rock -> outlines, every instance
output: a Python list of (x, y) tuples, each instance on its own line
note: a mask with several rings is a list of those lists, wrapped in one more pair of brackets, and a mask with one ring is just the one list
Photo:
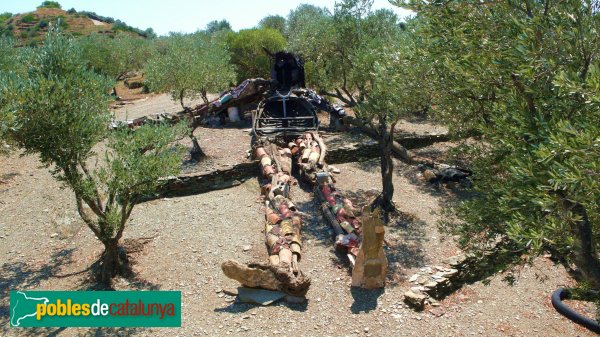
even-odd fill
[(421, 286), (417, 286), (415, 287), (411, 287), (411, 291), (415, 292), (416, 293), (420, 292), (425, 290), (425, 287)]
[(286, 295), (285, 293), (278, 291), (240, 287), (238, 290), (238, 298), (241, 302), (248, 303), (257, 304), (265, 306), (269, 305), (285, 297)]
[[(429, 312), (436, 317), (440, 317), (444, 315), (445, 314), (445, 310), (444, 309), (440, 307), (438, 307), (431, 309)], [(439, 303), (438, 304), (439, 306)]]
[(416, 293), (412, 291), (408, 291), (404, 293), (404, 300), (418, 308), (423, 308), (425, 303), (425, 301), (428, 297), (427, 295), (420, 293)]
[(233, 290), (235, 289), (223, 289), (222, 292), (227, 295), (232, 296), (237, 296), (238, 294), (238, 293), (237, 289)]
[(447, 259), (446, 262), (453, 267), (456, 267), (461, 265), (466, 261), (467, 257), (464, 255), (455, 255), (457, 256), (453, 256)]
[(365, 333), (368, 333), (369, 331), (369, 327), (365, 327), (364, 330)]
[(441, 273), (443, 277), (450, 278), (454, 277), (458, 274), (458, 270), (456, 269), (447, 269), (447, 270)]
[(52, 238), (54, 238), (58, 236), (58, 233), (54, 232), (56, 233), (53, 233), (49, 236)]
[(432, 289), (436, 287), (437, 287), (438, 283), (434, 281), (431, 281), (423, 285), (425, 288), (429, 288)]
[(341, 172), (342, 171), (338, 168), (334, 166), (328, 166), (330, 172), (336, 174), (340, 174)]
[(243, 251), (246, 252), (250, 250), (251, 250), (252, 246), (251, 245), (247, 245), (243, 247)]
[(419, 284), (423, 285), (429, 282), (429, 277), (423, 276), (419, 276), (417, 280), (415, 281)]
[(300, 297), (296, 296), (286, 295), (284, 299), (286, 302), (294, 304), (300, 304), (306, 302), (306, 298), (304, 297)]
[(409, 280), (409, 282), (413, 282), (417, 281), (417, 280), (420, 276), (419, 274), (415, 274), (411, 276)]
[(450, 281), (446, 278), (443, 277), (435, 280), (438, 284), (439, 285), (444, 286), (449, 285)]

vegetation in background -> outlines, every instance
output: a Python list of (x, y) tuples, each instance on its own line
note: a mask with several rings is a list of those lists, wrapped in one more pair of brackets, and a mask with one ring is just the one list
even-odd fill
[(547, 249), (587, 285), (600, 289), (600, 80), (600, 18), (597, 14), (600, 7), (598, 1), (519, 1), (498, 1), (484, 6), (467, 2), (451, 2), (433, 5), (425, 1), (396, 1), (418, 13), (416, 19), (425, 24), (419, 33), (430, 42), (425, 47), (434, 71), (437, 113), (453, 130), (466, 131), (472, 130), (481, 135), (478, 144), (465, 149), (474, 159), (476, 197), (461, 204), (453, 210), (458, 221), (446, 223), (448, 229), (460, 235), (462, 247), (472, 250), (480, 249), (483, 243), (503, 241), (510, 251), (533, 256)]
[[(196, 33), (187, 35), (173, 34), (168, 37), (162, 38), (157, 41), (158, 47), (157, 53), (148, 62), (144, 71), (146, 75), (146, 83), (152, 90), (160, 92), (169, 92), (173, 100), (178, 100), (185, 110), (184, 98), (194, 99), (199, 96), (208, 104), (208, 92), (218, 92), (230, 86), (235, 79), (235, 72), (230, 60), (230, 56), (222, 39), (218, 34), (211, 35), (201, 32)], [(196, 160), (205, 155), (191, 129), (189, 133), (193, 146), (191, 153), (192, 159)]]
[[(13, 105), (17, 127), (11, 136), (24, 150), (26, 154), (37, 154), (43, 164), (50, 168), (53, 176), (74, 192), (79, 215), (105, 248), (98, 265), (99, 280), (109, 285), (113, 276), (128, 274), (126, 252), (118, 245), (132, 210), (142, 195), (154, 191), (161, 177), (175, 174), (179, 171), (180, 150), (173, 142), (185, 132), (185, 127), (145, 126), (132, 133), (127, 129), (109, 133), (107, 127), (110, 117), (108, 110), (109, 97), (106, 93), (112, 83), (105, 77), (95, 73), (88, 68), (78, 45), (55, 29), (51, 29), (43, 45), (33, 51), (28, 76), (16, 80), (15, 91), (18, 96)], [(104, 139), (108, 147), (101, 158), (91, 149)], [(102, 159), (102, 164), (89, 165)]]
[(260, 21), (258, 25), (259, 28), (269, 28), (274, 29), (278, 31), (282, 34), (286, 33), (285, 32), (286, 26), (286, 19), (283, 17), (279, 15), (269, 15), (260, 20)]
[(224, 19), (220, 21), (215, 20), (208, 23), (205, 30), (206, 33), (211, 34), (222, 31), (232, 31), (232, 29), (230, 23), (226, 20)]
[(307, 85), (318, 88), (321, 93), (337, 98), (349, 106), (354, 106), (365, 100), (368, 92), (364, 77), (372, 70), (356, 66), (356, 62), (363, 62), (362, 58), (369, 55), (373, 55), (372, 51), (395, 43), (401, 30), (397, 17), (393, 12), (386, 10), (371, 11), (372, 0), (346, 0), (336, 4), (335, 10), (333, 14), (323, 9), (308, 5), (302, 5), (289, 14), (287, 31), (290, 50), (300, 54), (306, 61)]
[(231, 62), (235, 65), (237, 73), (237, 81), (240, 82), (249, 78), (270, 78), (271, 59), (264, 49), (274, 52), (285, 49), (286, 41), (280, 32), (274, 29), (268, 28), (261, 28), (257, 29), (251, 29), (241, 30), (237, 33), (232, 32), (226, 35), (225, 39), (229, 50), (231, 54)]
[(60, 4), (58, 2), (54, 1), (44, 1), (41, 5), (37, 7), (38, 9), (41, 8), (53, 8), (60, 9), (62, 8)]
[(430, 68), (425, 58), (425, 54), (420, 49), (420, 41), (414, 34), (414, 30), (418, 23), (413, 21), (406, 30), (399, 34), (396, 40), (388, 44), (368, 46), (354, 61), (355, 70), (358, 74), (362, 73), (362, 79), (365, 84), (365, 96), (355, 109), (357, 118), (375, 133), (379, 146), (381, 160), (380, 165), (382, 180), (382, 193), (376, 201), (376, 205), (389, 212), (395, 209), (393, 202), (394, 186), (392, 181), (394, 164), (391, 156), (396, 126), (400, 119), (420, 114), (428, 109), (431, 103), (432, 90), (429, 84)]
[(88, 36), (82, 37), (77, 40), (83, 56), (89, 67), (102, 74), (116, 81), (124, 79), (125, 75), (131, 71), (141, 70), (153, 51), (150, 42), (144, 39), (126, 34), (118, 34), (113, 38), (100, 34), (93, 34)]
[(18, 93), (17, 86), (18, 79), (26, 75), (27, 70), (25, 66), (27, 53), (24, 49), (21, 53), (14, 46), (14, 41), (6, 37), (0, 37), (0, 154), (8, 153), (9, 145), (13, 143), (10, 136), (15, 127), (14, 119), (15, 117), (14, 105), (17, 101), (17, 97)]
[(179, 34), (173, 34), (168, 37), (160, 39), (161, 48), (157, 52), (148, 62), (144, 69), (147, 84), (153, 90), (159, 92), (169, 92), (174, 100), (178, 100), (184, 109), (184, 98), (194, 99), (199, 96), (208, 104), (208, 92), (218, 92), (228, 87), (235, 79), (235, 73), (230, 61), (230, 56), (223, 42), (216, 38), (199, 32), (199, 33), (185, 35)]

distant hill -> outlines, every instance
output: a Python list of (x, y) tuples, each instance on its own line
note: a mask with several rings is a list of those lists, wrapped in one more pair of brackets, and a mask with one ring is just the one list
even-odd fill
[(17, 41), (19, 45), (34, 45), (40, 43), (43, 39), (50, 23), (56, 24), (58, 21), (65, 31), (75, 36), (82, 36), (94, 33), (104, 34), (112, 36), (120, 31), (145, 38), (150, 38), (155, 36), (153, 29), (142, 30), (132, 27), (119, 20), (108, 17), (104, 17), (92, 12), (82, 11), (77, 12), (74, 8), (67, 11), (60, 8), (59, 3), (47, 1), (35, 10), (36, 11), (20, 14), (14, 14), (8, 13), (0, 14), (0, 35), (5, 35), (14, 37)]

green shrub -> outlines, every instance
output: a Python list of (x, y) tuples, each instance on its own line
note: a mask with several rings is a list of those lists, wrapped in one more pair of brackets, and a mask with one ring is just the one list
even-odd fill
[(28, 14), (24, 16), (22, 16), (20, 21), (24, 23), (31, 23), (35, 21), (36, 21), (36, 17), (32, 14)]
[(228, 48), (232, 55), (232, 63), (236, 66), (238, 75), (238, 82), (248, 78), (255, 78), (257, 77), (270, 78), (270, 65), (271, 61), (270, 56), (265, 53), (263, 47), (273, 52), (279, 51), (284, 49), (286, 45), (286, 40), (280, 32), (274, 29), (268, 28), (262, 28), (260, 29), (250, 29), (242, 30), (237, 33), (230, 32), (226, 37)]
[(58, 2), (54, 1), (44, 1), (41, 5), (36, 8), (55, 8), (60, 9), (62, 8), (60, 4)]
[[(126, 259), (120, 251), (119, 245), (132, 210), (144, 195), (154, 192), (161, 183), (159, 178), (177, 174), (180, 166), (181, 147), (174, 142), (187, 131), (183, 125), (172, 127), (165, 125), (145, 125), (132, 132), (126, 127), (109, 133), (107, 126), (111, 118), (108, 107), (110, 98), (107, 93), (112, 83), (104, 77), (88, 69), (77, 44), (53, 27), (42, 45), (32, 51), (31, 67), (26, 78), (20, 81), (19, 90), (11, 90), (19, 95), (14, 104), (15, 118), (18, 129), (14, 135), (15, 142), (23, 149), (25, 154), (36, 154), (43, 165), (50, 167), (53, 177), (72, 190), (79, 214), (86, 225), (106, 247), (102, 256), (100, 280), (109, 286), (112, 276), (127, 274)], [(104, 139), (106, 145), (103, 153), (97, 153), (92, 149)], [(98, 164), (88, 166), (93, 161)], [(1, 89), (4, 82), (0, 82)]]
[(0, 24), (2, 24), (8, 20), (13, 16), (12, 13), (6, 12), (1, 14), (0, 15)]

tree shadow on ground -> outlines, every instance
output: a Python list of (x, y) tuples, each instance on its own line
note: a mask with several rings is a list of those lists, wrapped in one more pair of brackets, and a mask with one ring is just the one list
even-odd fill
[(406, 278), (404, 270), (425, 265), (425, 251), (424, 246), (428, 241), (425, 230), (426, 226), (425, 222), (410, 214), (399, 212), (395, 212), (386, 226), (386, 230), (384, 250), (388, 260), (388, 278), (389, 284), (393, 286), (398, 284)]
[(372, 289), (365, 289), (357, 287), (351, 287), (351, 294), (353, 298), (354, 302), (351, 306), (351, 311), (354, 315), (363, 312), (367, 313), (377, 308), (379, 298), (384, 292), (384, 288)]
[[(94, 281), (92, 265), (82, 270), (61, 275), (62, 268), (72, 263), (75, 248), (68, 248), (53, 253), (45, 264), (33, 264), (20, 261), (3, 263), (0, 267), (0, 327), (0, 336), (12, 335), (16, 332), (9, 326), (10, 312), (9, 294), (11, 290), (38, 290), (42, 283), (51, 279), (59, 279), (77, 276), (83, 276), (73, 291), (86, 290), (115, 290), (112, 288), (103, 286)], [(138, 329), (124, 328), (97, 328), (88, 330), (78, 335), (85, 336), (132, 336), (142, 331)], [(135, 290), (139, 289), (150, 290), (155, 290), (161, 287), (143, 279), (135, 274), (128, 281), (127, 288)], [(30, 328), (20, 331), (27, 335), (59, 336), (67, 328)], [(7, 330), (11, 329), (10, 335)]]
[[(421, 267), (425, 264), (425, 251), (424, 246), (428, 241), (425, 230), (426, 226), (425, 222), (410, 214), (398, 211), (390, 215), (389, 223), (385, 226), (386, 230), (384, 245), (384, 251), (388, 260), (388, 284), (394, 286), (398, 284), (407, 277), (403, 271), (408, 268)], [(360, 210), (370, 205), (380, 192), (376, 190), (363, 190), (349, 191), (343, 190), (342, 194), (351, 201), (356, 209)], [(324, 226), (317, 227), (307, 226), (303, 229), (310, 235), (333, 247), (334, 240), (329, 228)], [(334, 250), (336, 256), (331, 258), (333, 264), (348, 270), (348, 275), (352, 275), (349, 261), (344, 253)], [(319, 224), (325, 224), (321, 215)]]
[[(244, 313), (252, 309), (257, 307), (261, 305), (239, 302), (236, 301), (223, 308), (215, 308), (213, 311), (217, 313), (228, 313), (235, 314)], [(307, 311), (309, 299), (302, 303), (289, 303), (284, 300), (280, 300), (274, 303), (268, 306), (275, 307), (284, 307), (294, 311), (301, 312)]]
[(379, 174), (381, 166), (381, 163), (379, 158), (375, 158), (373, 159), (367, 160), (354, 163), (354, 165), (363, 171), (371, 173), (377, 173)]
[[(99, 267), (97, 262), (90, 267), (85, 279), (79, 284), (80, 290), (101, 290), (108, 291), (117, 290), (114, 288), (124, 288), (132, 290), (160, 290), (160, 285), (154, 283), (145, 279), (134, 269), (137, 264), (137, 259), (139, 255), (144, 253), (146, 245), (151, 242), (156, 237), (150, 237), (148, 238), (130, 238), (123, 240), (122, 245), (127, 252), (128, 266), (132, 272), (128, 275), (123, 277), (117, 277), (113, 279), (113, 284), (109, 286), (98, 281), (95, 273)], [(102, 256), (98, 256), (98, 262)]]
[(69, 248), (52, 254), (48, 262), (39, 266), (34, 265), (21, 261), (3, 263), (0, 267), (0, 292), (2, 295), (2, 300), (0, 300), (0, 325), (7, 326), (9, 322), (9, 292), (12, 290), (35, 290), (40, 286), (41, 282), (53, 277), (58, 273), (62, 266), (71, 262), (74, 248)]

